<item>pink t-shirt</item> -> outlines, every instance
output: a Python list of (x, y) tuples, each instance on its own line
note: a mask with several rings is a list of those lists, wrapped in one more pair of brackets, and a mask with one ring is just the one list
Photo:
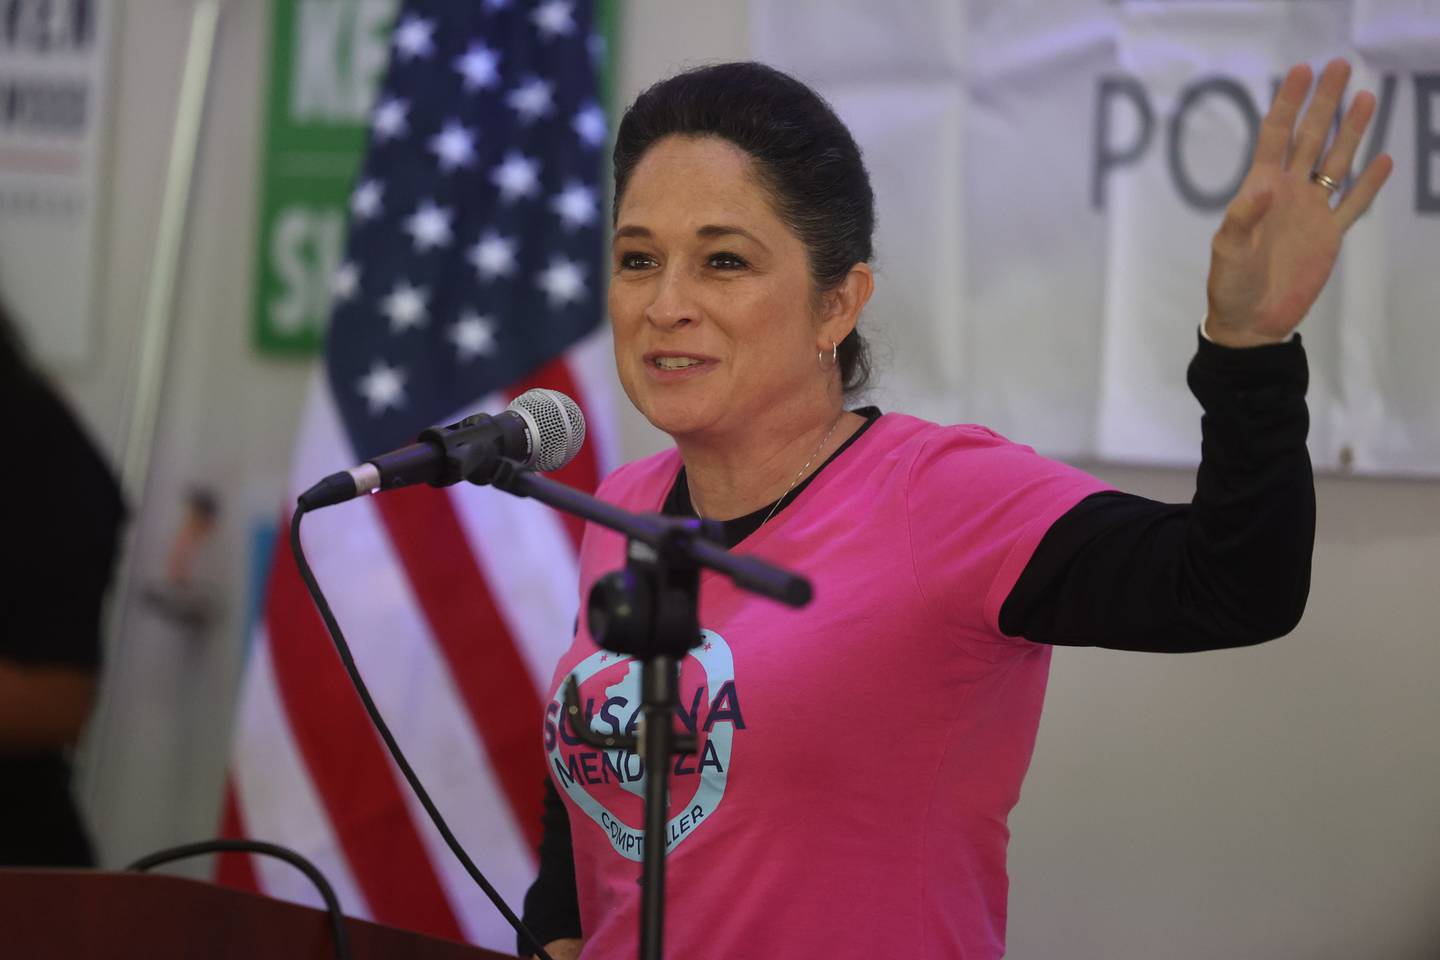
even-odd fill
[[(1047, 678), (1050, 648), (1001, 634), (998, 611), (1047, 528), (1082, 498), (1107, 488), (1096, 479), (974, 425), (946, 427), (895, 414), (883, 416), (813, 480), (797, 499), (735, 548), (809, 576), (815, 600), (799, 611), (742, 592), (710, 572), (702, 578), (700, 620), (705, 641), (682, 662), (680, 724), (699, 732), (702, 750), (673, 764), (668, 825), (666, 955), (685, 958), (838, 957), (992, 958), (1002, 956), (1006, 916), (1008, 820), (1031, 756)], [(638, 756), (590, 749), (560, 727), (561, 680), (575, 672), (593, 729), (632, 729), (639, 705), (639, 663), (596, 648), (582, 620), (579, 636), (557, 666), (544, 726), (549, 773), (568, 803), (586, 958), (629, 959), (637, 955), (643, 776)], [(631, 510), (658, 512), (681, 464), (674, 450), (622, 467), (601, 485), (601, 497)], [(598, 576), (623, 566), (624, 538), (591, 525), (581, 550), (581, 602)]]

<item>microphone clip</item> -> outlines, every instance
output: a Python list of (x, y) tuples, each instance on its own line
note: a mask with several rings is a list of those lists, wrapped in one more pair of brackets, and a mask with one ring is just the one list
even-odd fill
[(428, 427), (417, 437), (418, 442), (433, 445), (443, 457), (438, 474), (425, 482), (437, 487), (450, 486), (463, 480), (478, 485), (485, 485), (494, 481), (506, 458), (504, 451), (525, 450), (524, 462), (515, 465), (523, 467), (532, 462), (535, 454), (533, 438), (524, 419), (516, 415), (503, 413), (499, 415), (478, 414), (449, 425)]

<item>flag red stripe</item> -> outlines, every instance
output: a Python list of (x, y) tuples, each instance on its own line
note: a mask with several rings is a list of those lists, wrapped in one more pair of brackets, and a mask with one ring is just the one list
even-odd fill
[[(584, 398), (579, 395), (578, 385), (565, 358), (560, 356), (550, 361), (514, 387), (512, 396), (517, 396), (527, 390), (538, 387), (556, 390), (570, 396), (583, 406)], [(598, 460), (593, 443), (587, 443), (570, 463), (547, 476), (580, 490), (593, 493), (599, 482)], [(562, 519), (568, 534), (578, 550), (583, 532), (584, 521), (569, 515), (563, 515)]]
[(356, 883), (367, 901), (375, 921), (455, 940), (465, 939), (403, 797), (408, 787), (397, 777), (385, 748), (339, 662), (322, 621), (302, 583), (286, 537), (278, 541), (267, 594), (266, 619), (277, 687), (295, 740)]
[[(463, 533), (460, 519), (447, 493), (426, 487), (393, 490), (375, 501), (431, 631), (512, 810), (532, 850), (538, 850), (545, 770), (540, 735), (543, 707), (527, 667), (490, 592), (489, 585)], [(487, 544), (488, 548), (503, 552), (505, 544)]]
[[(252, 857), (247, 854), (224, 854), (217, 857), (215, 879), (218, 884), (252, 892), (260, 892), (261, 888)], [(245, 826), (233, 778), (227, 776), (224, 790), (220, 837), (227, 839), (249, 839), (250, 835)]]

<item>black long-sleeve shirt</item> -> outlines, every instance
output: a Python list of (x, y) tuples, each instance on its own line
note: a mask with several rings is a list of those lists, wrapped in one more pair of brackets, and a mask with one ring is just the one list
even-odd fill
[[(0, 524), (10, 541), (13, 557), (0, 598), (0, 662), (26, 668), (64, 668), (92, 674), (99, 670), (102, 603), (112, 573), (125, 516), (120, 487), (110, 467), (61, 396), (35, 373), (10, 370), (0, 373), (0, 407), (10, 412), (8, 441), (44, 467), (46, 482), (36, 484), (30, 471), (9, 469), (0, 483)], [(0, 866), (89, 866), (94, 860), (88, 835), (70, 792), (70, 762), (64, 749), (0, 750)]]
[[(1315, 522), (1313, 478), (1306, 443), (1309, 421), (1305, 398), (1309, 371), (1299, 335), (1288, 343), (1234, 350), (1200, 339), (1186, 379), (1202, 408), (1202, 456), (1191, 504), (1167, 504), (1120, 492), (1097, 493), (1084, 499), (1055, 522), (1044, 535), (1000, 610), (1002, 632), (1038, 643), (1161, 652), (1189, 652), (1251, 645), (1289, 633), (1299, 621), (1308, 595)], [(547, 777), (539, 876), (524, 898), (524, 922), (542, 943), (581, 935), (568, 813)], [(768, 504), (753, 513), (724, 523), (726, 545), (732, 547), (760, 527), (775, 505)], [(692, 515), (683, 468), (661, 509), (667, 514)], [(866, 407), (867, 422), (813, 474), (778, 502), (781, 511), (881, 414)]]

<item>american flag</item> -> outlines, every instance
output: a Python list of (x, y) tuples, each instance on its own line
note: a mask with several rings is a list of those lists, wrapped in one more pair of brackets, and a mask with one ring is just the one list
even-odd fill
[[(600, 328), (604, 294), (599, 177), (607, 129), (597, 94), (593, 8), (581, 2), (433, 1), (406, 3), (395, 18), (388, 71), (373, 112), (367, 157), (351, 198), (348, 254), (334, 277), (332, 319), (325, 360), (300, 424), (289, 502), (318, 478), (410, 441), (422, 427), (505, 406), (511, 397), (535, 385), (572, 395), (589, 416), (592, 440), (578, 458), (555, 477), (590, 490), (610, 461), (608, 349)], [(538, 734), (543, 688), (572, 631), (580, 527), (531, 502), (463, 485), (395, 491), (314, 513), (304, 524), (305, 547), (383, 715), (456, 833), (498, 890), (516, 907), (534, 873), (544, 768)], [(290, 845), (315, 861), (335, 886), (347, 914), (500, 949), (513, 949), (514, 935), (452, 857), (401, 779), (363, 712), (282, 542), (275, 554), (263, 616), (247, 667), (226, 799), (224, 833)], [(220, 881), (303, 902), (317, 902), (303, 877), (284, 864), (227, 856), (218, 868)]]

